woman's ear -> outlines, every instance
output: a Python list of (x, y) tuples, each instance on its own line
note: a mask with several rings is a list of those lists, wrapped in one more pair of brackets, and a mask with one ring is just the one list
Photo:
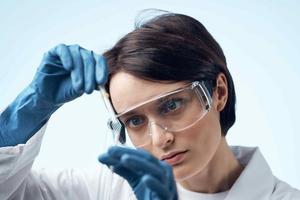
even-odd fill
[(226, 76), (222, 73), (220, 73), (217, 77), (216, 81), (216, 85), (215, 89), (213, 93), (213, 98), (215, 109), (220, 112), (223, 110), (226, 104), (228, 96), (228, 92), (227, 81)]

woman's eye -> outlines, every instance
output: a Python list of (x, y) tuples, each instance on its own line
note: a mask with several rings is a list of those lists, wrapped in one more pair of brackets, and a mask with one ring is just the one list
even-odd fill
[(181, 99), (171, 99), (173, 100), (169, 100), (164, 103), (161, 108), (161, 112), (165, 114), (172, 112), (174, 112), (181, 108), (183, 103)]
[(139, 116), (132, 116), (134, 117), (129, 117), (131, 118), (127, 119), (125, 124), (130, 127), (136, 127), (141, 126), (144, 122), (145, 121), (143, 117)]

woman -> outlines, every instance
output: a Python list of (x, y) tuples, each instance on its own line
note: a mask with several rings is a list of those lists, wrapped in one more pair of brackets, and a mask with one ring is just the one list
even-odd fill
[[(232, 79), (226, 65), (226, 60), (221, 48), (201, 23), (186, 15), (165, 13), (137, 26), (137, 28), (120, 39), (114, 47), (103, 54), (106, 59), (107, 67), (103, 58), (76, 45), (58, 45), (45, 54), (40, 66), (32, 82), (1, 115), (0, 121), (1, 127), (1, 168), (0, 199), (159, 199), (300, 199), (300, 192), (274, 177), (258, 148), (228, 147), (225, 136), (235, 121), (235, 93)], [(124, 144), (130, 141), (138, 149), (133, 149), (115, 146), (99, 157), (99, 161), (110, 167), (114, 173), (103, 165), (96, 171), (90, 174), (67, 171), (56, 174), (31, 171), (31, 166), (38, 152), (46, 123), (52, 113), (65, 103), (74, 99), (85, 93), (90, 94), (98, 85), (104, 85), (110, 95), (110, 99), (122, 128), (119, 127), (119, 141)]]

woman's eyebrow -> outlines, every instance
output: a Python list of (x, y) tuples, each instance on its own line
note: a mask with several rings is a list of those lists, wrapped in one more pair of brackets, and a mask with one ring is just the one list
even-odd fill
[(126, 118), (130, 116), (138, 114), (138, 112), (131, 110), (133, 111), (129, 111), (125, 113), (118, 117), (123, 118), (125, 117)]
[(174, 94), (170, 94), (166, 96), (160, 98), (155, 101), (156, 106), (157, 105), (163, 103), (167, 100), (168, 100), (181, 97), (183, 96), (177, 93), (172, 93)]

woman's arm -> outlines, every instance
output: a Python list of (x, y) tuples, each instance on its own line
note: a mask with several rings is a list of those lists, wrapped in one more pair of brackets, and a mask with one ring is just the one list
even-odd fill
[[(45, 53), (41, 63), (32, 81), (0, 115), (0, 199), (50, 199), (52, 193), (58, 195), (63, 193), (63, 196), (68, 196), (68, 191), (61, 191), (65, 189), (60, 186), (61, 176), (54, 177), (54, 182), (46, 176), (32, 173), (31, 168), (35, 158), (38, 154), (45, 129), (46, 123), (52, 114), (65, 103), (73, 100), (85, 93), (90, 94), (100, 85), (105, 84), (107, 77), (107, 67), (103, 57), (95, 54), (91, 51), (86, 50), (77, 45), (66, 46), (62, 44), (57, 46)], [(72, 188), (72, 180), (69, 184), (65, 184), (65, 188)], [(81, 183), (78, 186), (84, 189)], [(80, 198), (84, 200), (89, 198)], [(78, 192), (79, 190), (74, 191), (74, 193)]]
[(7, 108), (0, 116), (0, 147), (11, 146), (19, 144), (23, 144), (38, 130), (42, 127), (56, 110), (65, 103), (73, 100), (85, 93), (89, 94), (93, 92), (99, 85), (103, 85), (107, 79), (107, 68), (106, 63), (103, 57), (95, 54), (91, 51), (84, 49), (77, 45), (68, 46), (61, 44), (48, 51), (44, 56), (31, 84), (22, 91), (18, 96)]

